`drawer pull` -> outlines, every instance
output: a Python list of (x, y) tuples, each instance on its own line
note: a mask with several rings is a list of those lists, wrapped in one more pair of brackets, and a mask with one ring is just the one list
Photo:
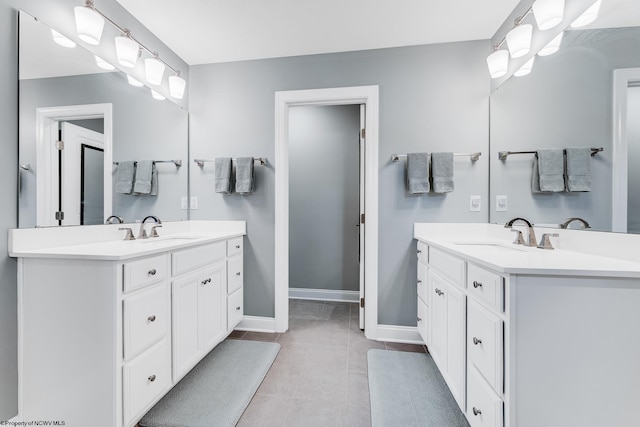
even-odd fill
[(239, 244), (235, 246), (236, 249), (240, 249), (241, 246)]
[(473, 287), (476, 288), (481, 287), (483, 286), (481, 282), (475, 281), (473, 281)]
[(417, 282), (419, 284), (423, 283), (421, 282), (423, 281), (418, 279)]
[(237, 272), (236, 275), (236, 276), (240, 276), (241, 274), (241, 272)]
[(238, 311), (240, 311), (241, 307), (242, 306), (237, 306), (236, 309)]
[(436, 288), (435, 291), (436, 294), (440, 296), (444, 295), (444, 292), (439, 289)]
[(203, 284), (201, 285), (206, 285), (206, 284), (211, 282), (213, 280), (210, 278), (208, 278), (206, 279), (201, 282)]
[(148, 380), (150, 382), (154, 382), (156, 378), (156, 375), (154, 374), (150, 376), (149, 375)]
[(481, 410), (475, 407), (473, 407), (472, 410), (474, 415), (477, 416), (482, 414)]
[(474, 345), (477, 345), (482, 343), (482, 340), (475, 337), (473, 337), (473, 341)]
[(152, 315), (148, 317), (148, 321), (153, 322), (156, 320), (156, 316), (154, 315)]
[(417, 255), (418, 254), (422, 253), (422, 251), (418, 249), (417, 251)]
[(422, 320), (422, 318), (418, 317), (417, 318), (417, 322), (423, 321)]
[(148, 271), (148, 274), (152, 276), (156, 274), (157, 273), (156, 269), (152, 269)]

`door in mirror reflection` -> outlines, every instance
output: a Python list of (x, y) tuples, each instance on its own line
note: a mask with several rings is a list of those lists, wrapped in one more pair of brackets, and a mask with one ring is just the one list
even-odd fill
[(634, 82), (629, 84), (627, 98), (628, 105), (627, 110), (628, 118), (627, 116), (628, 171), (627, 204), (627, 232), (636, 234), (640, 234), (640, 168), (636, 167), (640, 164), (640, 82)]

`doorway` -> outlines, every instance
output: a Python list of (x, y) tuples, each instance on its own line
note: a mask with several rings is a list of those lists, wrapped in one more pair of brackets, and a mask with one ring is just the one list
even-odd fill
[(365, 140), (366, 149), (362, 153), (364, 193), (364, 211), (366, 215), (366, 226), (362, 231), (364, 260), (360, 277), (362, 284), (360, 288), (364, 294), (361, 305), (364, 309), (364, 324), (365, 336), (369, 339), (377, 339), (377, 296), (378, 194), (378, 86), (362, 86), (355, 87), (276, 92), (276, 127), (275, 180), (276, 184), (275, 215), (275, 305), (274, 331), (283, 333), (288, 329), (290, 270), (289, 261), (290, 248), (289, 233), (290, 180), (289, 145), (289, 131), (290, 109), (299, 106), (364, 105), (363, 115), (366, 133), (361, 134)]

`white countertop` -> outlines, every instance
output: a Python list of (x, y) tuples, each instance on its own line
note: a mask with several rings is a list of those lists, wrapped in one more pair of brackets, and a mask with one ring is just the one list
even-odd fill
[[(180, 221), (182, 222), (163, 223), (163, 228), (157, 229), (161, 237), (135, 240), (123, 240), (125, 232), (117, 229), (121, 227), (131, 227), (136, 235), (141, 224), (121, 224), (81, 227), (62, 227), (9, 230), (9, 255), (13, 257), (108, 260), (115, 261), (151, 255), (163, 252), (177, 250), (199, 245), (246, 235), (246, 223), (242, 221)], [(147, 231), (153, 225), (147, 224)]]
[[(546, 250), (513, 244), (514, 235), (507, 229), (500, 225), (484, 224), (415, 224), (413, 237), (434, 247), (461, 257), (474, 263), (503, 274), (580, 276), (640, 278), (640, 262), (597, 254), (580, 252), (580, 248)], [(576, 231), (583, 234), (581, 240), (593, 238), (592, 245), (599, 245), (598, 236), (589, 231)], [(536, 230), (537, 239), (541, 239), (541, 230)], [(606, 247), (601, 247), (602, 252), (607, 254)], [(563, 238), (563, 233), (559, 234), (558, 242)], [(556, 239), (552, 238), (552, 244), (556, 245)], [(584, 246), (585, 242), (579, 242)], [(570, 230), (559, 230), (565, 232)]]

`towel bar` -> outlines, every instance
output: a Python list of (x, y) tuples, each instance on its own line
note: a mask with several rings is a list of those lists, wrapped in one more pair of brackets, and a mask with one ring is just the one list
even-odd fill
[[(506, 160), (506, 159), (509, 155), (516, 154), (534, 154), (537, 152), (535, 151), (498, 151), (498, 156), (500, 160)], [(599, 152), (605, 151), (604, 150), (603, 146), (598, 148), (591, 148), (591, 156), (594, 156)]]
[[(454, 156), (469, 156), (471, 161), (475, 161), (474, 162), (478, 160), (482, 153), (480, 152), (475, 152), (471, 153), (454, 153)], [(407, 157), (407, 154), (392, 154), (391, 157), (391, 161), (393, 162), (397, 162), (399, 161), (401, 157)]]
[[(154, 163), (171, 163), (175, 164), (176, 167), (181, 167), (182, 165), (182, 160), (153, 160)], [(114, 163), (112, 164), (117, 166), (120, 163), (118, 162), (112, 162)], [(136, 161), (133, 163), (137, 163), (137, 161)]]
[[(210, 159), (194, 159), (194, 161), (198, 166), (203, 167), (205, 162), (213, 162), (216, 160)], [(264, 165), (268, 162), (266, 157), (255, 157), (254, 160), (255, 162), (259, 162), (260, 165)], [(236, 158), (232, 158), (232, 161), (236, 161), (238, 159)]]

